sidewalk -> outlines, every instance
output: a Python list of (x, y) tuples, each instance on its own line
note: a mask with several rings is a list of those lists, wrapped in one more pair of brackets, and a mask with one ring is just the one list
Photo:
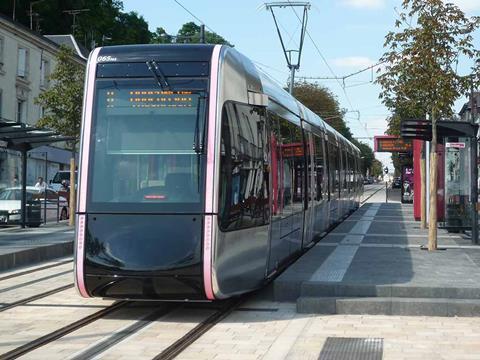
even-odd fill
[(73, 254), (73, 249), (74, 229), (68, 226), (67, 222), (56, 223), (43, 225), (37, 228), (27, 228), (23, 229), (18, 227), (4, 228), (0, 229), (0, 271), (34, 264), (40, 262), (60, 257), (68, 256)]
[[(419, 229), (419, 223), (413, 220), (413, 206), (408, 204), (372, 202), (364, 205), (317, 244), (278, 278), (274, 281), (274, 295), (276, 301), (296, 301), (298, 311), (303, 313), (348, 314), (422, 315), (431, 316), (480, 316), (480, 246), (474, 246), (460, 234), (450, 234), (443, 230), (438, 230), (439, 251), (431, 252), (421, 249), (421, 245), (426, 245), (428, 230)], [(371, 201), (384, 201), (385, 193), (379, 192)]]

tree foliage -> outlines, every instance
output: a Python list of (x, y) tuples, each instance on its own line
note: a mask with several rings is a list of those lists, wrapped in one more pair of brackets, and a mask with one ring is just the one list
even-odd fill
[[(398, 31), (388, 33), (385, 40), (387, 50), (380, 60), (386, 64), (382, 74), (377, 78), (377, 82), (382, 86), (381, 99), (390, 110), (401, 118), (404, 114), (420, 113), (429, 116), (432, 126), (432, 135), (430, 155), (429, 235), (428, 250), (437, 249), (437, 162), (437, 120), (453, 114), (452, 106), (459, 97), (468, 94), (471, 85), (478, 86), (480, 70), (480, 51), (474, 47), (472, 34), (480, 25), (480, 17), (469, 18), (455, 5), (438, 0), (403, 0), (402, 5), (403, 10), (395, 24)], [(456, 66), (460, 60), (472, 61), (472, 74), (459, 75)]]
[(73, 152), (80, 134), (84, 80), (84, 67), (73, 60), (73, 50), (66, 47), (61, 47), (57, 57), (57, 64), (55, 69), (49, 77), (51, 85), (47, 90), (43, 92), (35, 99), (35, 103), (41, 105), (45, 110), (45, 116), (39, 119), (37, 125), (41, 127), (46, 127), (55, 130), (63, 135), (76, 139), (70, 143)]
[(336, 96), (327, 88), (316, 83), (302, 82), (297, 82), (294, 87), (293, 96), (301, 102), (307, 107), (322, 118), (326, 122), (349, 140), (352, 140), (352, 134), (344, 119), (345, 110), (341, 109)]
[(366, 174), (367, 169), (371, 169), (375, 159), (374, 153), (370, 146), (353, 138), (352, 132), (344, 120), (345, 110), (340, 108), (339, 102), (334, 94), (327, 88), (322, 86), (317, 83), (304, 82), (296, 82), (292, 95), (307, 107), (322, 118), (326, 122), (346, 138), (353, 143), (360, 149), (363, 162), (362, 169), (363, 174)]
[[(384, 46), (388, 49), (380, 60), (385, 63), (383, 71), (377, 78), (377, 83), (381, 85), (382, 91), (380, 97), (384, 103), (391, 111), (400, 115), (418, 115), (433, 114), (437, 117), (446, 117), (452, 115), (452, 106), (455, 100), (468, 92), (472, 79), (470, 75), (461, 75), (457, 73), (456, 65), (461, 57), (474, 60), (479, 59), (480, 51), (474, 47), (472, 33), (480, 24), (480, 18), (476, 17), (469, 18), (455, 5), (438, 0), (403, 0), (402, 6), (403, 10), (395, 24), (399, 32), (389, 32), (386, 36)], [(477, 61), (473, 70), (477, 75), (477, 83), (480, 66)]]
[[(176, 42), (179, 43), (200, 43), (201, 39), (200, 33), (201, 31), (201, 27), (193, 22), (189, 22), (184, 24), (183, 24), (177, 33), (177, 35), (173, 36), (167, 33), (164, 28), (160, 27), (152, 34), (151, 41), (153, 43), (161, 43), (159, 44)], [(233, 45), (221, 36), (213, 32), (205, 30), (205, 39), (206, 43), (213, 44), (221, 44), (228, 45), (233, 47)]]
[[(143, 17), (134, 12), (127, 13), (123, 12), (123, 2), (119, 0), (67, 0), (59, 1), (45, 0), (40, 3), (34, 4), (32, 8), (34, 13), (38, 14), (33, 21), (34, 30), (38, 30), (42, 34), (72, 34), (73, 17), (64, 11), (75, 9), (89, 9), (76, 15), (76, 27), (74, 35), (79, 42), (89, 49), (94, 42), (96, 45), (150, 43), (151, 34), (148, 29), (148, 25)], [(15, 14), (16, 20), (29, 28), (30, 23), (29, 10), (31, 0), (16, 0)], [(12, 18), (13, 8), (13, 1), (0, 1), (0, 13)]]

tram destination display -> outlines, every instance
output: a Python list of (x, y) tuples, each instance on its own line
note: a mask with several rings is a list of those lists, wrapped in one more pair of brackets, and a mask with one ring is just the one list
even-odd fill
[(406, 139), (396, 136), (374, 136), (374, 152), (390, 152), (409, 153), (413, 151), (413, 147), (411, 139)]

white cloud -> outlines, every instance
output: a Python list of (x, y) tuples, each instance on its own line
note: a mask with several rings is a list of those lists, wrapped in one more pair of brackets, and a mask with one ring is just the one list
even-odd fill
[[(380, 8), (384, 6), (385, 2), (385, 0), (343, 0), (343, 4), (347, 6), (349, 6), (357, 8)], [(471, 0), (474, 1), (478, 1), (476, 0)]]
[(455, 4), (461, 8), (463, 12), (468, 12), (476, 10), (480, 10), (480, 0), (444, 0), (444, 2), (450, 2)]
[(367, 57), (359, 56), (353, 56), (349, 57), (346, 57), (334, 59), (333, 62), (336, 66), (343, 67), (360, 68), (367, 67), (374, 64), (374, 61)]

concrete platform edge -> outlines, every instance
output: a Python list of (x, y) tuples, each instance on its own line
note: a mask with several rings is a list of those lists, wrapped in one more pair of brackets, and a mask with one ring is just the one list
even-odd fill
[(11, 270), (23, 266), (34, 265), (41, 262), (58, 258), (64, 257), (69, 255), (73, 255), (73, 240), (70, 241), (47, 245), (30, 248), (6, 254), (0, 255), (0, 271)]

